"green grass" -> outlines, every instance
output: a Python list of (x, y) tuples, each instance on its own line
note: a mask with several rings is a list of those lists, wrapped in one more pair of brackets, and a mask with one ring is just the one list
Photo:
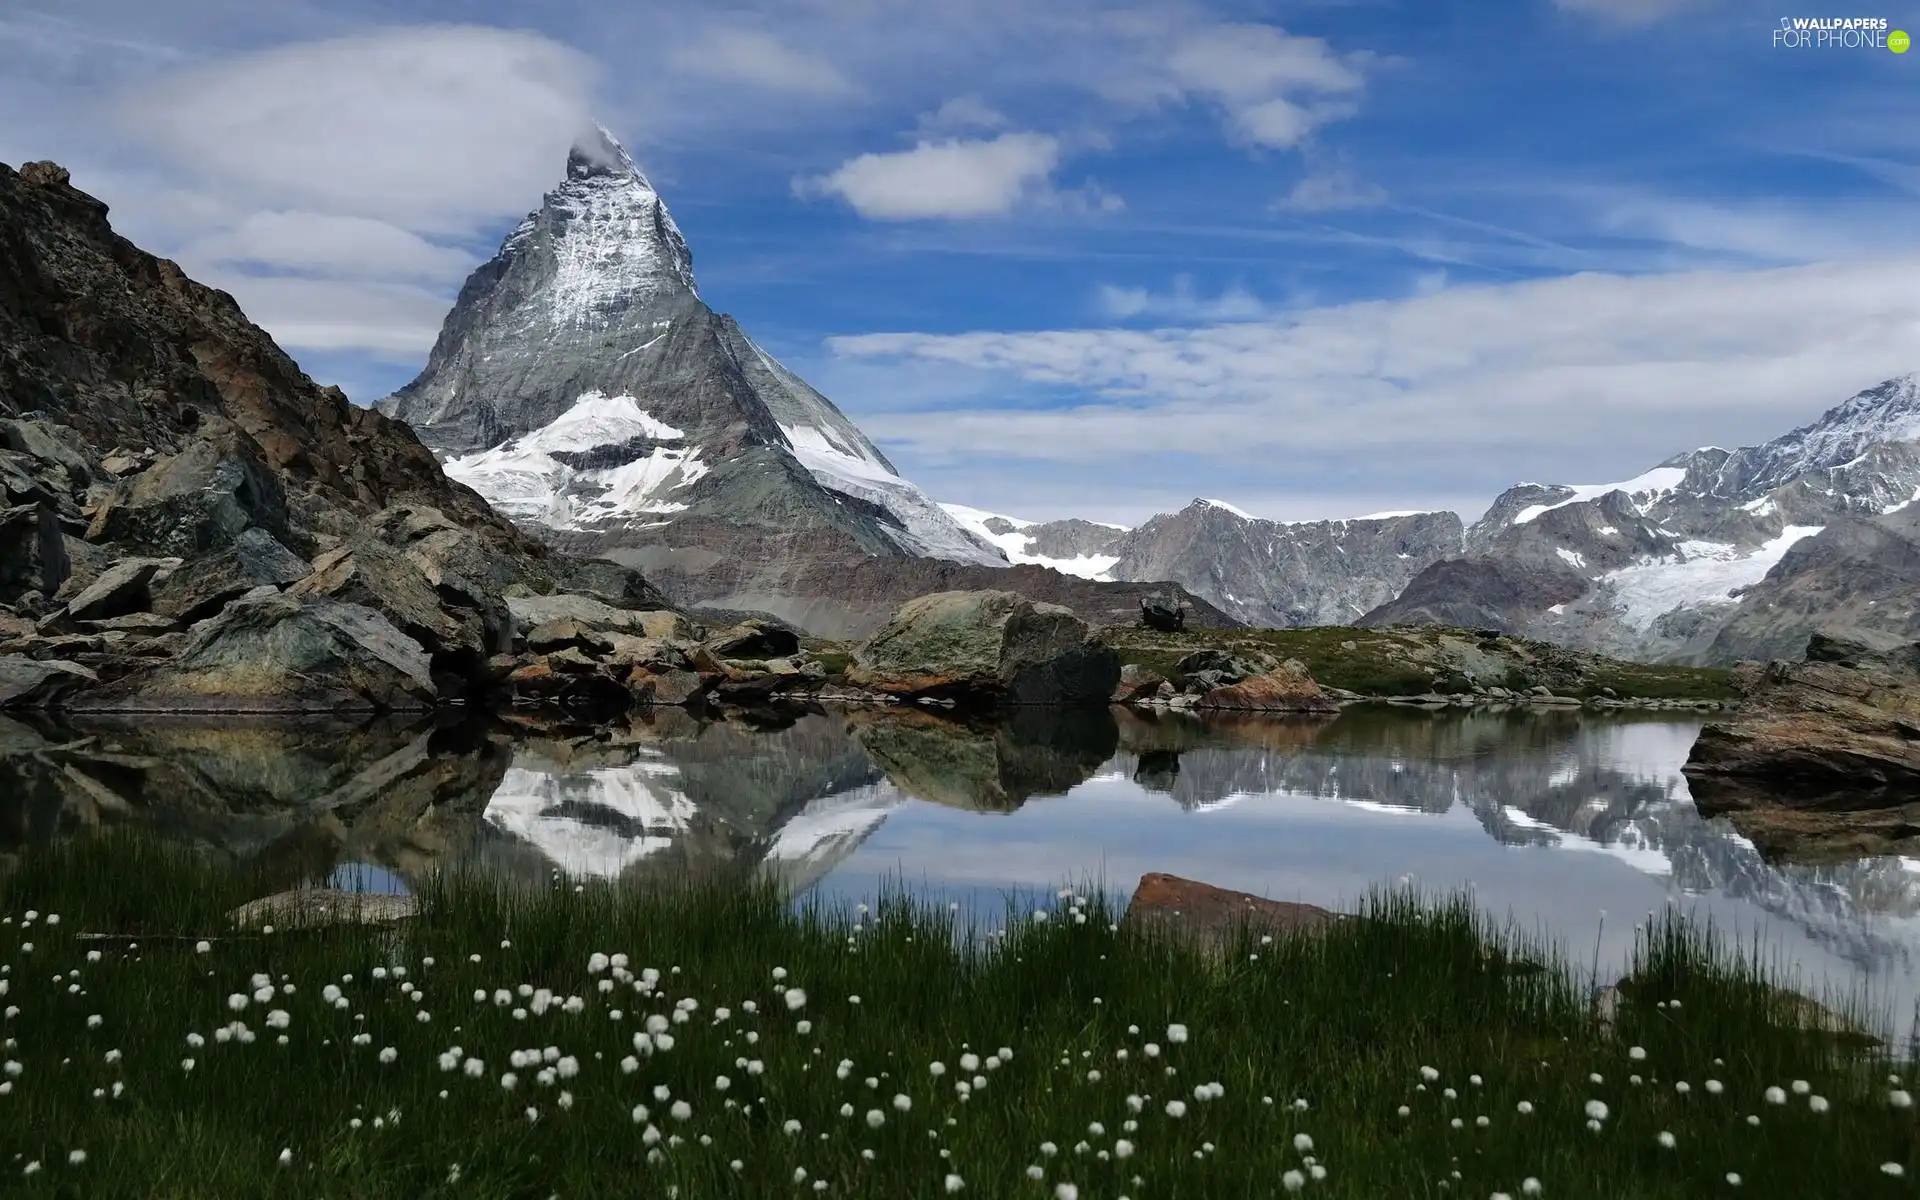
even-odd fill
[(1602, 697), (1609, 688), (1620, 698), (1676, 700), (1729, 700), (1738, 698), (1726, 670), (1625, 662), (1516, 638), (1481, 639), (1470, 631), (1429, 627), (1356, 628), (1343, 626), (1284, 629), (1194, 629), (1168, 635), (1136, 627), (1109, 627), (1099, 634), (1124, 657), (1174, 679), (1178, 660), (1197, 649), (1212, 648), (1301, 660), (1318, 683), (1371, 697), (1471, 691), (1472, 682), (1461, 669), (1468, 655), (1501, 664), (1499, 674), (1480, 681), (1523, 692), (1542, 684), (1558, 695), (1586, 698)]
[[(1348, 1197), (1485, 1197), (1539, 1178), (1545, 1197), (1902, 1196), (1919, 1170), (1913, 1113), (1890, 1105), (1887, 1071), (1911, 1080), (1915, 1064), (1792, 1023), (1762, 974), (1685, 924), (1649, 925), (1612, 1038), (1595, 1028), (1585, 980), (1553, 953), (1486, 924), (1467, 903), (1384, 894), (1332, 932), (1263, 945), (1248, 932), (1222, 957), (1122, 926), (1095, 895), (1076, 924), (1067, 902), (1046, 897), (1051, 920), (1011, 919), (1003, 939), (956, 930), (953, 914), (896, 896), (867, 914), (794, 908), (766, 886), (718, 882), (648, 892), (599, 886), (514, 890), (470, 876), (437, 880), (410, 926), (232, 935), (220, 915), (247, 893), (246, 881), (177, 852), (115, 834), (29, 850), (0, 887), (0, 963), (7, 966), (6, 1058), (24, 1065), (0, 1103), (0, 1189), (8, 1194), (164, 1197), (943, 1196), (948, 1172), (964, 1179), (963, 1197), (1050, 1198), (1067, 1181), (1085, 1198), (1281, 1196), (1283, 1172), (1307, 1169), (1292, 1139), (1305, 1133), (1327, 1174), (1305, 1194)], [(579, 1060), (578, 1076), (543, 1087), (530, 1066), (510, 1093), (499, 1085), (512, 1049), (551, 1047)], [(683, 996), (699, 1000), (672, 1045), (620, 1068), (648, 1014), (670, 1014)], [(516, 1016), (490, 997), (523, 984), (583, 999), (584, 1012)], [(662, 973), (652, 995), (588, 968), (598, 951)], [(298, 989), (233, 1013), (226, 1003), (258, 971)], [(1817, 1114), (1802, 1095), (1770, 1106), (1762, 1092), (1798, 1078), (1831, 1105)], [(435, 1062), (453, 1044), (486, 1063), (479, 1079)], [(426, 996), (418, 1005), (373, 969), (398, 964)], [(218, 1044), (212, 1033), (238, 1016), (258, 1040)], [(797, 1012), (776, 992), (775, 967), (807, 995)], [(651, 1095), (657, 1085), (693, 1106), (684, 1123)], [(960, 1057), (1006, 1046), (1010, 1059), (963, 1070)], [(1597, 1098), (1611, 1110), (1601, 1132), (1589, 1132), (1583, 1107)], [(265, 1017), (276, 1006), (292, 1014), (285, 1046)], [(134, 933), (138, 943), (81, 941), (81, 932)], [(1097, 1157), (1123, 1137), (1137, 1148), (1125, 1161)], [(954, 1084), (977, 1073), (987, 1084), (963, 1101)], [(646, 1124), (686, 1141), (648, 1147)], [(326, 984), (341, 986), (349, 1008), (325, 1003)], [(1225, 1094), (1198, 1102), (1193, 1089), (1217, 1081)]]

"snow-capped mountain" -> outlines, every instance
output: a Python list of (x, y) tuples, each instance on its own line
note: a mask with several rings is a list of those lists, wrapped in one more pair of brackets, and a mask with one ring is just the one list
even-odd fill
[(1032, 563), (1092, 579), (1177, 583), (1241, 621), (1258, 627), (1343, 624), (1397, 595), (1414, 576), (1435, 561), (1462, 551), (1462, 523), (1453, 512), (1390, 512), (1343, 520), (1284, 522), (1261, 519), (1221, 499), (1197, 499), (1178, 513), (1157, 515), (1136, 529), (1075, 519), (1039, 523), (954, 504), (941, 506), (969, 529), (999, 547), (1014, 563)]
[[(1830, 527), (1878, 521), (1920, 498), (1920, 379), (1908, 374), (1864, 390), (1804, 426), (1762, 445), (1732, 450), (1709, 446), (1679, 455), (1630, 480), (1599, 485), (1519, 484), (1505, 492), (1466, 533), (1466, 554), (1432, 565), (1398, 597), (1363, 617), (1361, 624), (1438, 623), (1497, 627), (1629, 657), (1721, 661), (1759, 647), (1796, 653), (1813, 629), (1831, 622), (1828, 611), (1872, 574), (1836, 575), (1817, 590), (1824, 602), (1763, 623), (1766, 633), (1721, 641), (1717, 634), (1729, 621), (1755, 625), (1749, 614), (1772, 594), (1780, 577), (1812, 561), (1795, 549)], [(1910, 603), (1856, 614), (1866, 628), (1905, 629)], [(1900, 537), (1884, 529), (1861, 537)]]
[(1006, 566), (1002, 553), (970, 533), (911, 484), (831, 402), (772, 358), (729, 317), (707, 308), (696, 288), (688, 246), (659, 193), (605, 129), (570, 154), (564, 179), (466, 281), (421, 375), (379, 404), (442, 455), (448, 476), (469, 485), (517, 521), (574, 550), (636, 559), (671, 592), (676, 578), (698, 573), (719, 557), (741, 556), (778, 569), (781, 551), (747, 552), (756, 535), (865, 555), (933, 558), (984, 566)]

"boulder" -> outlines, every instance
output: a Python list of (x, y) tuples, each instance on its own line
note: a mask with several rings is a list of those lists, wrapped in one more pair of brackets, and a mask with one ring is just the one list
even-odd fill
[(97, 674), (73, 662), (58, 660), (39, 660), (17, 655), (0, 656), (0, 708), (58, 708), (73, 693), (97, 681)]
[(94, 711), (185, 711), (235, 713), (305, 713), (430, 709), (438, 698), (426, 650), (373, 608), (314, 595), (296, 596), (262, 588), (228, 605), (219, 615), (195, 626), (177, 658), (139, 671), (118, 682), (90, 692), (78, 706)]
[(697, 648), (690, 644), (674, 639), (656, 637), (637, 637), (627, 634), (611, 633), (597, 636), (604, 637), (612, 647), (603, 657), (609, 664), (630, 669), (640, 667), (654, 672), (688, 670), (693, 666), (689, 651)]
[(148, 611), (151, 605), (150, 586), (157, 572), (177, 568), (181, 562), (177, 559), (128, 558), (108, 568), (67, 602), (65, 617), (75, 621), (98, 621)]
[(1270, 657), (1263, 662), (1255, 662), (1216, 648), (1208, 648), (1193, 652), (1181, 658), (1175, 666), (1176, 676), (1199, 682), (1209, 688), (1235, 684), (1264, 672), (1275, 664)]
[(1146, 700), (1156, 695), (1160, 687), (1167, 682), (1160, 674), (1139, 664), (1126, 664), (1122, 667), (1119, 681), (1110, 698), (1113, 703), (1130, 704)]
[(205, 435), (178, 454), (157, 461), (149, 469), (119, 483), (99, 507), (87, 532), (88, 541), (125, 543), (159, 555), (188, 558), (227, 546), (247, 527), (261, 527), (284, 542), (288, 536), (288, 509), (283, 487), (257, 441), (223, 418), (206, 418), (200, 425)]
[(1228, 949), (1235, 932), (1243, 926), (1259, 933), (1285, 935), (1311, 932), (1342, 919), (1343, 915), (1314, 905), (1272, 900), (1158, 872), (1143, 875), (1121, 920), (1122, 927), (1137, 931), (1162, 930), (1194, 941), (1203, 948), (1216, 952)]
[(597, 632), (575, 618), (568, 617), (546, 622), (531, 629), (526, 636), (527, 646), (533, 653), (550, 655), (565, 650), (575, 650), (593, 656), (609, 655), (615, 647), (611, 637)]
[(313, 568), (263, 528), (254, 527), (244, 530), (222, 549), (190, 560), (152, 585), (152, 611), (190, 624), (217, 614), (225, 605), (260, 586), (286, 587), (309, 575)]
[(1160, 597), (1141, 597), (1140, 604), (1142, 625), (1149, 629), (1162, 632), (1176, 632), (1185, 631), (1186, 607), (1177, 600), (1170, 602)]
[(409, 556), (378, 540), (365, 537), (316, 557), (312, 572), (287, 590), (293, 596), (323, 596), (342, 603), (361, 605), (382, 613), (405, 634), (425, 647), (438, 668), (470, 676), (488, 656), (510, 648), (499, 640), (501, 629), (490, 629), (485, 614), (467, 606), (445, 604), (443, 590), (434, 586), (417, 562)]
[(357, 892), (320, 888), (302, 888), (264, 897), (229, 911), (228, 918), (236, 927), (247, 929), (270, 925), (280, 929), (299, 929), (344, 924), (382, 924), (409, 919), (419, 914), (419, 901), (414, 895)]
[(689, 670), (670, 670), (658, 671), (643, 667), (635, 667), (627, 677), (627, 684), (637, 704), (663, 707), (672, 707), (686, 704), (703, 694), (703, 681), (699, 675)]
[(510, 596), (505, 601), (515, 624), (526, 630), (549, 622), (570, 618), (595, 631), (628, 633), (643, 636), (667, 636), (679, 614), (651, 611), (640, 611), (618, 608), (594, 597), (562, 592), (547, 596)]
[(587, 559), (576, 562), (559, 580), (565, 591), (591, 597), (616, 608), (635, 610), (670, 610), (670, 603), (638, 570), (607, 559)]
[(56, 487), (67, 492), (83, 492), (94, 478), (79, 432), (69, 427), (44, 420), (0, 419), (0, 447), (35, 459), (41, 464), (43, 473), (50, 472), (57, 476)]
[(792, 631), (761, 620), (749, 620), (705, 641), (704, 646), (718, 659), (763, 660), (788, 657), (800, 650), (799, 637)]
[(44, 596), (53, 595), (67, 579), (71, 569), (56, 511), (45, 501), (0, 508), (0, 603), (13, 603), (27, 593), (36, 592)]
[(1089, 639), (1087, 624), (1066, 607), (1035, 603), (1015, 593), (1001, 591), (943, 592), (906, 602), (874, 637), (859, 647), (847, 676), (851, 684), (890, 695), (943, 697), (978, 703), (1106, 703), (1120, 678), (1120, 664), (1114, 650)]
[(1755, 678), (1749, 672), (1744, 703), (1728, 718), (1704, 726), (1683, 769), (1701, 814), (1794, 809), (1836, 812), (1902, 808), (1920, 799), (1920, 642), (1888, 650), (1818, 634), (1810, 638), (1804, 662), (1772, 662)]
[(1324, 693), (1298, 660), (1290, 660), (1271, 672), (1245, 679), (1238, 683), (1212, 688), (1199, 699), (1196, 706), (1201, 709), (1247, 711), (1338, 713), (1339, 705)]

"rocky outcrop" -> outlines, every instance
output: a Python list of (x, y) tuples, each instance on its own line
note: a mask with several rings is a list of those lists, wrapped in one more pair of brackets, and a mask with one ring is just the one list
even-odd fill
[(53, 707), (70, 695), (98, 679), (93, 672), (77, 664), (58, 660), (37, 660), (21, 656), (0, 656), (0, 708), (36, 708)]
[(0, 165), (0, 442), (0, 618), (32, 618), (31, 635), (2, 628), (9, 648), (37, 661), (68, 659), (98, 675), (98, 696), (40, 685), (17, 693), (51, 703), (154, 707), (170, 696), (191, 708), (308, 708), (328, 702), (382, 708), (481, 698), (500, 673), (491, 660), (512, 652), (515, 627), (506, 596), (542, 596), (571, 585), (600, 605), (656, 609), (665, 603), (632, 566), (562, 556), (520, 533), (471, 490), (453, 482), (405, 424), (351, 404), (338, 389), (317, 386), (222, 294), (112, 233), (104, 205), (74, 188), (67, 173), (49, 163), (16, 172)]
[(229, 605), (219, 615), (197, 626), (177, 657), (65, 702), (69, 711), (170, 711), (214, 713), (263, 713), (421, 710), (433, 707), (438, 697), (426, 649), (373, 608), (312, 595), (297, 596), (263, 588)]
[(1732, 719), (1703, 727), (1684, 769), (1703, 814), (1779, 808), (1837, 811), (1899, 809), (1909, 824), (1920, 824), (1920, 642), (1888, 651), (1816, 634), (1808, 643), (1805, 661), (1749, 668), (1746, 701)]
[(1400, 625), (1435, 625), (1471, 629), (1492, 629), (1511, 634), (1525, 628), (1541, 613), (1573, 602), (1591, 590), (1591, 581), (1568, 566), (1547, 562), (1524, 562), (1495, 557), (1444, 560), (1428, 566), (1394, 599), (1361, 615), (1351, 623), (1364, 628)]
[(1202, 709), (1252, 712), (1337, 713), (1340, 706), (1322, 691), (1303, 665), (1296, 660), (1289, 660), (1276, 669), (1207, 691), (1195, 705)]
[(1120, 678), (1120, 663), (1114, 650), (1089, 639), (1087, 624), (1062, 606), (1035, 603), (1010, 591), (942, 592), (903, 604), (884, 628), (856, 651), (849, 682), (887, 695), (948, 699), (975, 704), (1105, 703)]

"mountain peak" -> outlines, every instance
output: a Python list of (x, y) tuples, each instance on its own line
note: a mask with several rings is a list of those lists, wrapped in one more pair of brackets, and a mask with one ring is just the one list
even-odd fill
[(603, 125), (596, 123), (591, 132), (582, 136), (571, 148), (567, 164), (567, 178), (576, 180), (598, 177), (633, 178), (653, 192), (650, 183), (615, 135)]

